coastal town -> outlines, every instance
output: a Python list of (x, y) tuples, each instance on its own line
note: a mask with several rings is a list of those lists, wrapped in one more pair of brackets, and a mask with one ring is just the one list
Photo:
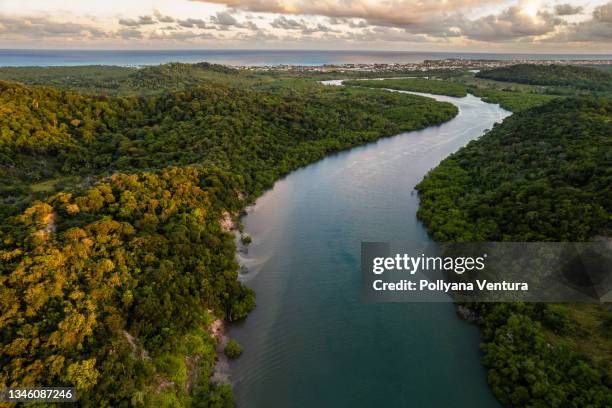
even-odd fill
[(237, 66), (238, 69), (259, 72), (273, 71), (296, 72), (311, 72), (315, 73), (336, 72), (394, 72), (444, 70), (463, 70), (467, 69), (474, 70), (490, 69), (519, 64), (542, 65), (554, 65), (597, 66), (612, 66), (612, 59), (583, 60), (575, 59), (545, 60), (515, 59), (502, 60), (482, 59), (462, 59), (448, 58), (450, 59), (428, 60), (422, 62), (404, 63), (364, 63), (330, 64), (313, 66), (303, 65)]

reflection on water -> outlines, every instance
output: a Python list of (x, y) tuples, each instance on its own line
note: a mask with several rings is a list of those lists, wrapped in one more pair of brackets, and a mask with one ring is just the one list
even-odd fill
[(453, 304), (365, 304), (360, 301), (359, 249), (361, 241), (428, 240), (425, 230), (415, 217), (419, 200), (413, 189), (430, 168), (510, 114), (497, 106), (485, 103), (470, 95), (462, 99), (432, 95), (437, 100), (453, 102), (461, 109), (456, 118), (440, 126), (403, 134), (332, 156), (288, 175), (260, 198), (245, 220), (246, 231), (254, 238), (244, 262), (254, 262), (244, 280), (256, 290), (258, 306), (245, 321), (231, 328), (229, 334), (245, 345), (245, 354), (231, 365), (237, 401), (240, 407), (371, 407), (375, 406), (396, 407), (487, 407), (498, 406), (487, 385), (484, 370), (480, 363), (478, 328), (458, 319)]

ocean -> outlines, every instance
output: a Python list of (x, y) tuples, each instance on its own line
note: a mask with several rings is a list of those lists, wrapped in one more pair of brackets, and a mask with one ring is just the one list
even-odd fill
[(527, 54), (444, 52), (406, 52), (384, 51), (324, 51), (302, 50), (0, 50), (0, 66), (68, 66), (101, 65), (136, 66), (156, 65), (171, 62), (195, 63), (204, 61), (235, 66), (262, 66), (285, 65), (318, 66), (328, 64), (367, 63), (417, 63), (429, 59), (460, 58), (465, 59), (498, 59), (502, 60), (519, 59), (548, 60), (570, 59), (574, 60), (579, 59), (591, 60), (600, 59), (612, 59), (612, 54)]

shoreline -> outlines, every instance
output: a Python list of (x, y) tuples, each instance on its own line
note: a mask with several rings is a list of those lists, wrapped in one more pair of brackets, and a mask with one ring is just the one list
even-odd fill
[[(236, 254), (237, 258), (241, 258), (244, 253), (244, 249), (241, 245), (240, 240), (240, 236), (235, 229), (234, 232), (236, 239)], [(437, 100), (440, 98), (445, 99), (453, 99), (460, 100), (464, 98), (449, 97), (444, 95), (422, 94), (415, 93), (416, 95), (428, 97)], [(249, 342), (246, 341), (246, 338), (242, 338), (238, 337), (248, 351), (249, 347)], [(499, 107), (498, 104), (494, 104), (482, 101), (482, 99), (478, 97), (473, 97), (485, 104)], [(458, 105), (454, 103), (454, 106), (458, 108), (459, 113), (455, 116), (448, 121), (451, 121), (457, 118), (461, 111)], [(408, 132), (404, 132), (392, 135), (391, 134), (390, 138), (406, 135), (404, 134)], [(227, 220), (227, 215), (224, 225), (228, 226), (232, 225), (236, 226), (237, 222), (233, 222), (231, 225)], [(440, 127), (442, 125), (447, 122), (442, 123), (437, 125), (432, 125), (424, 129)], [(354, 147), (361, 147), (369, 145), (374, 145), (378, 143), (377, 141)], [(459, 316), (455, 315), (454, 320), (460, 321)], [(246, 267), (243, 262), (239, 262), (241, 267)], [(261, 314), (259, 314), (255, 321), (257, 321), (257, 319), (261, 319)], [(271, 191), (275, 186), (267, 190), (264, 193)], [(259, 197), (251, 204), (255, 205)], [(331, 155), (327, 155), (324, 159), (328, 159)], [(307, 167), (315, 163), (311, 163), (303, 167)], [(405, 92), (411, 94), (413, 92), (404, 91), (399, 92)], [(347, 149), (349, 152), (353, 148)], [(419, 131), (423, 129), (419, 129), (414, 131)], [(250, 315), (246, 318), (252, 318)], [(252, 337), (254, 332), (251, 332)], [(232, 329), (228, 327), (229, 331)], [(251, 360), (254, 357), (250, 357)], [(483, 367), (480, 364), (479, 367)], [(257, 238), (257, 236), (254, 237)], [(223, 364), (223, 362), (220, 363)], [(236, 383), (233, 384), (236, 385)]]

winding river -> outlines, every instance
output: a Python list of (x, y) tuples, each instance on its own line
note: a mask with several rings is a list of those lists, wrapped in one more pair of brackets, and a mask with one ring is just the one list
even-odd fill
[[(485, 371), (480, 362), (479, 328), (457, 318), (455, 305), (443, 303), (401, 303), (363, 304), (360, 299), (360, 241), (430, 240), (416, 217), (419, 201), (413, 187), (443, 159), (510, 114), (496, 105), (485, 103), (471, 95), (461, 98), (422, 94), (438, 100), (451, 102), (460, 108), (458, 116), (442, 125), (402, 134), (331, 156), (294, 172), (280, 181), (257, 201), (244, 220), (246, 230), (254, 239), (242, 261), (249, 269), (243, 280), (256, 291), (258, 306), (245, 321), (230, 328), (229, 335), (246, 346), (243, 356), (230, 365), (238, 407), (352, 407), (494, 407), (498, 405), (487, 384)], [(340, 85), (339, 81), (328, 81), (332, 85)]]

